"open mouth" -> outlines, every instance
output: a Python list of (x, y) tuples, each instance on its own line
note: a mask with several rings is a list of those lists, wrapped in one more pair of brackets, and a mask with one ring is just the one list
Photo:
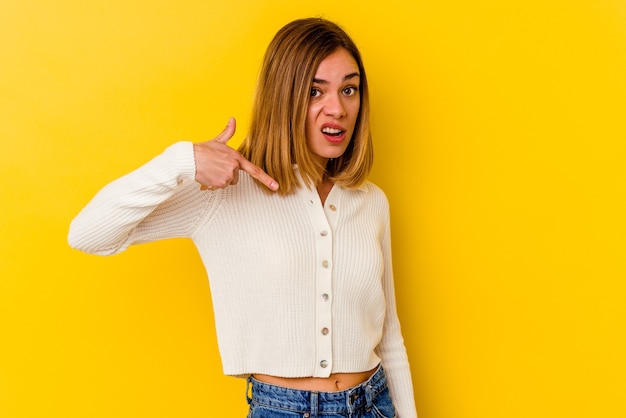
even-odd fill
[(345, 131), (340, 129), (328, 127), (324, 127), (321, 132), (328, 136), (335, 137), (341, 137), (345, 132)]

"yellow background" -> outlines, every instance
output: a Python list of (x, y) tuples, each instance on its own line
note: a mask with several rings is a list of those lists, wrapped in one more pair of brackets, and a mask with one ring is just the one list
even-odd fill
[(2, 0), (0, 6), (0, 417), (245, 417), (244, 381), (223, 376), (216, 346), (208, 281), (190, 242), (175, 240), (134, 247), (120, 256), (105, 258), (82, 254), (66, 246), (68, 223), (101, 186), (143, 163), (176, 140), (206, 140), (220, 132), (231, 114), (239, 119), (235, 146), (244, 135), (260, 60), (271, 37), (286, 21), (318, 14), (342, 23), (361, 47), (371, 82), (376, 162), (372, 179), (386, 190), (392, 206), (394, 258), (400, 314), (413, 372), (420, 418), (626, 417), (625, 303), (626, 5), (622, 0), (427, 0), (362, 3), (321, 0), (304, 4), (295, 1), (117, 0)]

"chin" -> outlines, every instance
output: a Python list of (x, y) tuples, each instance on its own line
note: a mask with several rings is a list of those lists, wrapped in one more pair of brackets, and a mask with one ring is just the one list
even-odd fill
[(332, 159), (338, 158), (342, 156), (345, 152), (345, 149), (344, 149), (340, 151), (335, 150), (331, 152), (324, 153), (321, 155), (323, 158)]
[(334, 146), (326, 144), (318, 144), (316, 148), (310, 147), (310, 150), (316, 157), (324, 159), (332, 159), (341, 157), (345, 152), (348, 146), (348, 143), (344, 143), (339, 146), (335, 145)]

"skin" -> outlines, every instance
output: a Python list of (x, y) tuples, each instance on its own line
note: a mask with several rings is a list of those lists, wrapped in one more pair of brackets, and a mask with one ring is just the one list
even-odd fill
[[(351, 140), (360, 107), (360, 98), (358, 90), (360, 80), (357, 63), (347, 50), (339, 48), (324, 59), (320, 64), (312, 81), (310, 102), (307, 110), (306, 129), (307, 144), (313, 156), (319, 160), (321, 166), (325, 167), (329, 158), (337, 158), (344, 153)], [(196, 180), (203, 190), (213, 190), (237, 184), (239, 170), (243, 170), (266, 185), (271, 190), (277, 190), (279, 186), (277, 182), (261, 169), (246, 159), (239, 153), (226, 144), (236, 131), (236, 121), (231, 117), (226, 127), (218, 136), (211, 140), (194, 144), (194, 151), (196, 166)], [(317, 188), (323, 203), (332, 187), (332, 183), (325, 179)], [(339, 134), (332, 134), (323, 132), (324, 127), (339, 130)]]
[[(324, 59), (320, 64), (316, 72), (311, 86), (310, 99), (307, 111), (306, 128), (307, 144), (313, 156), (325, 165), (329, 158), (337, 158), (344, 153), (351, 139), (360, 107), (360, 97), (359, 93), (360, 77), (357, 63), (349, 52), (343, 48), (339, 48)], [(324, 127), (336, 128), (342, 131), (339, 135), (329, 135), (322, 131)]]
[(234, 118), (230, 118), (226, 127), (218, 136), (211, 140), (194, 144), (194, 155), (196, 167), (196, 174), (195, 181), (201, 184), (201, 190), (213, 190), (237, 184), (239, 170), (243, 170), (262, 183), (271, 190), (276, 191), (279, 187), (278, 183), (260, 168), (246, 159), (238, 152), (227, 145), (227, 143), (234, 134), (236, 129), (236, 122)]
[[(360, 81), (358, 66), (351, 54), (343, 48), (339, 48), (322, 60), (312, 81), (306, 123), (306, 135), (308, 147), (311, 153), (320, 163), (320, 167), (325, 167), (329, 158), (337, 158), (343, 154), (351, 141), (360, 107), (359, 85)], [(194, 150), (197, 170), (196, 179), (203, 190), (213, 190), (237, 184), (239, 170), (245, 171), (272, 190), (278, 190), (278, 183), (268, 175), (263, 170), (244, 158), (241, 154), (227, 145), (228, 140), (232, 137), (235, 131), (235, 121), (231, 118), (223, 132), (212, 140), (194, 144)], [(357, 373), (335, 373), (327, 378), (304, 377), (300, 378), (288, 378), (259, 374), (253, 375), (256, 379), (270, 384), (297, 389), (332, 392), (344, 390), (362, 383), (372, 375), (374, 370)], [(316, 186), (323, 205), (334, 184), (324, 176), (322, 182)]]
[[(307, 144), (313, 156), (319, 161), (321, 166), (325, 167), (329, 158), (337, 158), (343, 154), (351, 141), (360, 107), (360, 97), (359, 93), (360, 77), (357, 63), (349, 52), (343, 48), (339, 48), (324, 59), (319, 65), (313, 80), (311, 90), (311, 95), (307, 111), (306, 128)], [(323, 204), (333, 185), (330, 181), (325, 178), (323, 182), (316, 187)], [(337, 134), (326, 131), (327, 129), (340, 130)]]

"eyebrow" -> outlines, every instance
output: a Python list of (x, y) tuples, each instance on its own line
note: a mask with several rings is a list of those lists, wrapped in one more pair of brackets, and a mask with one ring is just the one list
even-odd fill
[[(360, 77), (360, 75), (358, 72), (354, 72), (346, 75), (343, 80), (344, 82), (356, 77)], [(313, 83), (322, 84), (329, 84), (329, 82), (325, 80), (321, 79), (313, 78)]]

